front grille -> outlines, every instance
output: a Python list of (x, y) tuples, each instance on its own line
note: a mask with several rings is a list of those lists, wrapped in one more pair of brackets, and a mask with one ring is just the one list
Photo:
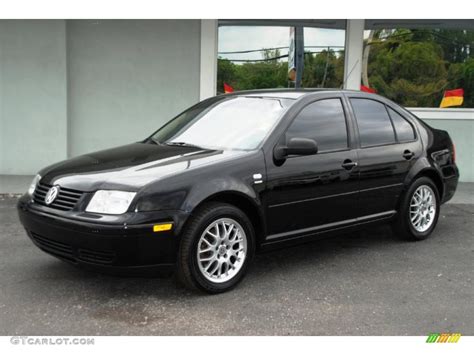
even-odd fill
[(46, 205), (45, 201), (45, 197), (48, 191), (52, 186), (47, 184), (39, 183), (36, 188), (34, 194), (33, 199), (35, 203), (64, 211), (68, 211), (73, 209), (83, 194), (83, 192), (76, 190), (60, 187), (58, 195), (54, 201), (50, 205)]
[(111, 264), (115, 259), (116, 254), (114, 252), (106, 251), (98, 251), (86, 249), (79, 249), (78, 253), (79, 257), (80, 260), (93, 263), (104, 264)]
[(46, 238), (35, 233), (31, 231), (31, 236), (33, 240), (37, 243), (40, 248), (49, 253), (69, 260), (74, 262), (74, 256), (72, 246)]
[(78, 259), (86, 262), (105, 265), (110, 265), (116, 260), (116, 252), (111, 251), (84, 249), (77, 249), (71, 245), (56, 241), (33, 232), (29, 232), (32, 239), (38, 246), (42, 250), (53, 255), (70, 261), (76, 263)]

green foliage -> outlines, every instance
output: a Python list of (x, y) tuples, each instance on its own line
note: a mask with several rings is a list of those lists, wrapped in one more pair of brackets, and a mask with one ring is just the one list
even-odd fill
[[(272, 61), (264, 62), (246, 63), (239, 65), (233, 63), (226, 59), (218, 58), (218, 84), (217, 91), (222, 94), (223, 90), (223, 83), (225, 82), (230, 85), (236, 90), (246, 90), (266, 88), (282, 88), (287, 87), (287, 62)], [(268, 58), (274, 57), (273, 55), (267, 54)]]
[(368, 69), (370, 86), (376, 89), (378, 93), (406, 106), (419, 107), (438, 107), (445, 90), (460, 88), (465, 89), (465, 100), (464, 107), (473, 107), (474, 91), (469, 76), (472, 58), (469, 58), (468, 42), (472, 35), (472, 31), (466, 31), (414, 30), (400, 29), (387, 34), (379, 32), (374, 35), (374, 42), (371, 46)]
[[(272, 51), (264, 50), (263, 57), (268, 61), (260, 62), (252, 62), (241, 64), (236, 64), (226, 59), (218, 58), (218, 72), (217, 89), (218, 93), (223, 93), (223, 82), (230, 85), (236, 90), (246, 90), (268, 88), (285, 88), (289, 86), (288, 77), (288, 65), (287, 61), (281, 60), (271, 60), (281, 55), (278, 50)], [(333, 50), (328, 51), (324, 51), (315, 55), (310, 53), (305, 53), (305, 63), (303, 77), (303, 87), (331, 87), (338, 88), (342, 86), (344, 66), (344, 60), (343, 51), (336, 54)]]
[(232, 86), (236, 84), (237, 80), (236, 75), (236, 65), (228, 60), (223, 59), (219, 58), (218, 61), (217, 85), (217, 90), (219, 93), (223, 93), (224, 82)]
[(303, 87), (310, 87), (314, 88), (321, 87), (338, 88), (342, 86), (344, 65), (344, 59), (341, 60), (341, 53), (336, 54), (333, 50), (325, 50), (320, 53), (315, 54), (309, 53), (305, 53), (305, 59), (303, 77), (302, 83)]
[[(438, 30), (424, 29), (420, 30), (398, 29), (396, 30), (377, 30), (371, 43), (368, 67), (369, 84), (380, 94), (408, 107), (438, 107), (445, 90), (463, 88), (465, 92), (463, 107), (474, 107), (474, 59), (472, 53), (474, 49), (474, 31), (454, 30)], [(281, 55), (279, 51), (263, 50), (263, 58), (267, 61), (238, 64), (219, 58), (218, 63), (218, 72), (217, 91), (222, 93), (224, 81), (236, 90), (244, 90), (262, 88), (276, 88), (289, 87), (287, 61), (273, 59)], [(342, 87), (344, 75), (344, 51), (336, 52), (329, 49), (318, 53), (305, 53), (305, 59), (302, 86), (307, 87), (327, 87), (338, 88)]]
[(247, 90), (257, 88), (280, 88), (287, 87), (287, 65), (282, 63), (272, 62), (259, 62), (257, 63), (247, 63), (237, 67), (237, 75), (241, 78), (236, 86), (236, 89), (243, 90)]
[(465, 93), (463, 106), (466, 107), (474, 108), (474, 58), (471, 57), (464, 63), (461, 69), (463, 74), (460, 77), (458, 87), (464, 88)]
[(437, 30), (432, 32), (435, 33), (435, 37), (434, 41), (440, 44), (443, 50), (445, 60), (450, 63), (463, 63), (471, 57), (474, 43), (474, 31), (470, 30), (469, 31), (457, 30)]

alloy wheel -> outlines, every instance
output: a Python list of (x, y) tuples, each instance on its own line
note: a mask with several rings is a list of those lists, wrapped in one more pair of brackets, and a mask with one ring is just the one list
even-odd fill
[(197, 259), (199, 268), (203, 276), (208, 280), (215, 283), (222, 283), (231, 280), (240, 270), (244, 264), (247, 253), (247, 237), (245, 232), (241, 225), (233, 219), (229, 218), (220, 218), (209, 225), (202, 234), (198, 242), (197, 249)]
[(431, 187), (426, 185), (422, 185), (417, 188), (412, 196), (410, 203), (410, 221), (413, 227), (416, 231), (421, 233), (426, 232), (430, 228), (434, 221), (436, 212), (436, 199), (435, 194)]

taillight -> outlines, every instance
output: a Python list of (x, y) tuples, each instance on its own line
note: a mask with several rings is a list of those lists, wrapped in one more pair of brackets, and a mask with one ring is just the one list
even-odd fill
[(452, 145), (452, 156), (453, 164), (456, 163), (456, 151), (454, 143)]

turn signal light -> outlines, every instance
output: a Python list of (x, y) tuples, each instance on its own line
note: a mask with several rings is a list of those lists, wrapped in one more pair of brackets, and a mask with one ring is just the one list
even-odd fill
[(168, 231), (172, 229), (173, 225), (172, 223), (164, 223), (162, 224), (157, 224), (153, 226), (153, 232), (157, 232)]

